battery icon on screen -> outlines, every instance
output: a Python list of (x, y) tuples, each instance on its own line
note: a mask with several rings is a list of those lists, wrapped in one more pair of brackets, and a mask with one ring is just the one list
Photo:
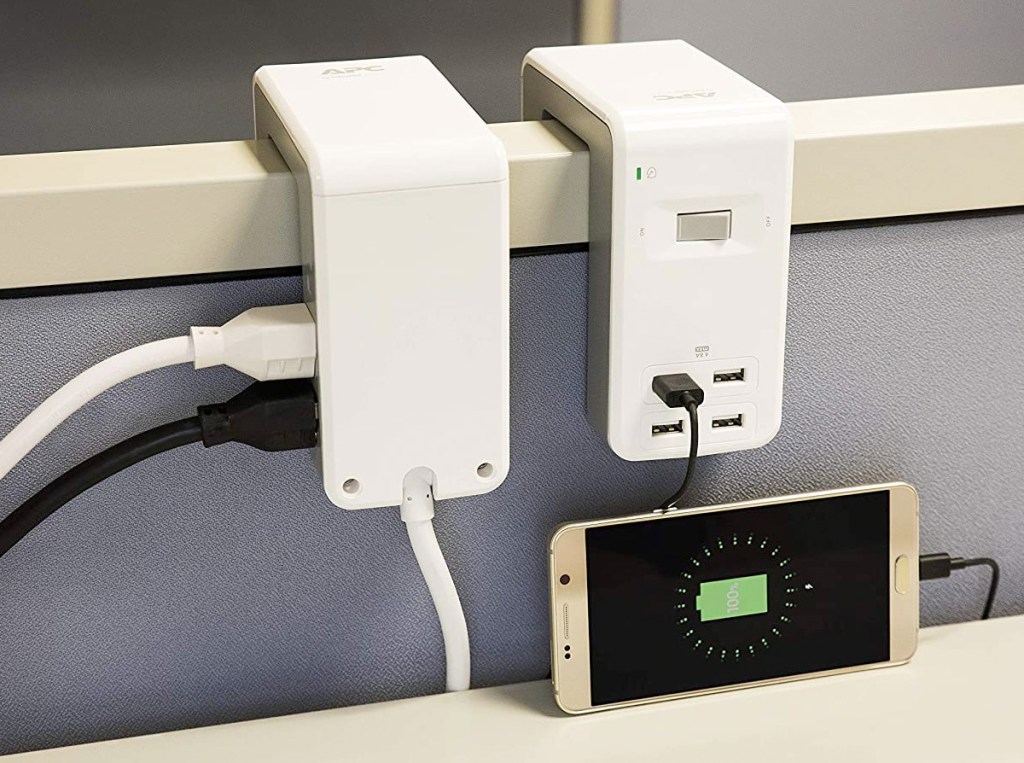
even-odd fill
[(749, 576), (712, 581), (701, 583), (700, 592), (696, 600), (696, 607), (700, 613), (701, 622), (753, 615), (762, 614), (768, 611), (767, 574)]

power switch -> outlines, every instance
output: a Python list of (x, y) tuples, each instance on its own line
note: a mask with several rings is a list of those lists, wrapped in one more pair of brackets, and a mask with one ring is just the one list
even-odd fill
[(721, 210), (708, 212), (681, 214), (677, 214), (677, 241), (704, 241), (727, 240), (731, 235), (731, 210)]

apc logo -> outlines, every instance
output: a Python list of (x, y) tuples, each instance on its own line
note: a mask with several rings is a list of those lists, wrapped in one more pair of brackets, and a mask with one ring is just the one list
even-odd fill
[(716, 91), (693, 91), (691, 92), (685, 92), (662, 94), (655, 95), (654, 100), (663, 101), (679, 99), (710, 98), (716, 96)]
[(375, 72), (382, 71), (384, 67), (379, 65), (369, 65), (371, 66), (353, 67), (348, 67), (341, 69), (330, 68), (325, 70), (321, 73), (321, 77), (340, 77), (358, 75), (368, 72)]

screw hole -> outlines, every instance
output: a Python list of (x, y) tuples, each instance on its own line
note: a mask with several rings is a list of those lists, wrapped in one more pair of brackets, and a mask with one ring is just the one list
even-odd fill
[(570, 581), (570, 577), (568, 574), (564, 574), (560, 576), (559, 581), (562, 585), (567, 585)]
[(342, 485), (343, 490), (346, 494), (353, 495), (359, 492), (361, 488), (360, 482), (356, 478), (351, 478), (344, 481), (343, 486)]
[(488, 462), (483, 462), (477, 468), (477, 472), (478, 476), (484, 479), (489, 479), (494, 476), (495, 470), (494, 465)]
[(571, 655), (570, 653), (566, 653), (563, 657), (567, 660), (571, 659)]

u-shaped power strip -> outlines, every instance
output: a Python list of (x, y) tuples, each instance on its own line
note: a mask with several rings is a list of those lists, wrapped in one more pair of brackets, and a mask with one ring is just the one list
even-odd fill
[(651, 389), (655, 375), (687, 373), (706, 391), (700, 411), (700, 455), (758, 447), (772, 439), (780, 427), (781, 415), (792, 176), (793, 135), (788, 111), (782, 103), (720, 63), (680, 40), (536, 49), (527, 54), (523, 69), (523, 119), (556, 118), (588, 144), (590, 151), (590, 276), (588, 358), (588, 417), (618, 455), (629, 460), (676, 458), (688, 454), (687, 421), (665, 407)]
[(337, 63), (266, 66), (256, 72), (254, 90), (257, 137), (271, 137), (297, 178), (306, 301), (316, 321), (321, 463), (326, 493), (339, 507), (354, 509), (399, 505), (406, 476), (415, 469), (433, 473), (433, 497), (440, 499), (489, 492), (507, 475), (509, 456), (509, 302), (508, 165), (503, 145), (437, 69), (425, 58), (416, 56)]

